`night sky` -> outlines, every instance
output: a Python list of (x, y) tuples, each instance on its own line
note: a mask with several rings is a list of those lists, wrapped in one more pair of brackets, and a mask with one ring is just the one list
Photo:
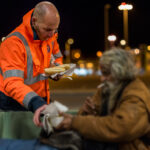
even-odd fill
[[(64, 44), (66, 40), (70, 37), (74, 39), (74, 43), (71, 48), (75, 49), (77, 48), (81, 49), (83, 57), (87, 57), (96, 56), (96, 51), (100, 50), (103, 51), (104, 49), (104, 5), (108, 3), (111, 5), (109, 13), (109, 17), (110, 27), (109, 25), (110, 34), (115, 34), (117, 37), (117, 41), (116, 43), (120, 41), (123, 37), (123, 22), (122, 11), (118, 10), (118, 5), (123, 1), (117, 0), (91, 0), (93, 1), (85, 0), (51, 0), (56, 6), (60, 14), (61, 20), (60, 26), (58, 30), (59, 32), (59, 37), (58, 39), (62, 52), (64, 52)], [(138, 47), (142, 43), (150, 44), (150, 10), (148, 2), (150, 0), (130, 0), (125, 2), (133, 4), (133, 10), (129, 11), (129, 43), (132, 48)], [(35, 6), (35, 5), (42, 0), (4, 0), (6, 1), (1, 1), (0, 8), (1, 19), (0, 24), (0, 37), (6, 36), (9, 32), (13, 30), (15, 27), (21, 23), (23, 15)]]

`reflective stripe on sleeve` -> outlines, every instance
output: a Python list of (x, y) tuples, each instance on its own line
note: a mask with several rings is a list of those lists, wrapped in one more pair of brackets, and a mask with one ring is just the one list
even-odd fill
[(28, 78), (24, 80), (24, 82), (26, 85), (30, 85), (40, 81), (48, 79), (49, 78), (42, 75), (44, 74), (39, 74), (39, 75), (35, 77), (30, 79)]
[(0, 67), (0, 74), (3, 75), (2, 69)]
[(9, 70), (3, 73), (5, 74), (3, 75), (4, 79), (8, 78), (9, 77), (19, 77), (24, 78), (24, 72), (20, 70)]
[[(6, 71), (3, 75), (2, 72), (1, 67), (0, 69), (0, 74), (2, 74), (4, 79), (11, 77), (19, 77), (24, 79), (24, 72), (20, 70), (10, 70)], [(30, 85), (42, 80), (48, 79), (48, 77), (44, 77), (43, 74), (39, 74), (39, 75), (35, 77), (30, 79), (30, 78), (25, 79), (24, 82), (26, 85)]]
[(54, 58), (56, 59), (62, 57), (62, 55), (60, 51), (56, 54), (54, 54)]
[(38, 96), (35, 92), (29, 92), (24, 98), (23, 103), (26, 109), (27, 108), (28, 110), (28, 106), (30, 102), (33, 97)]
[(53, 54), (51, 54), (51, 58), (50, 63), (54, 63), (55, 59)]
[(52, 48), (54, 48), (54, 41), (52, 41), (52, 42), (51, 45), (52, 43)]

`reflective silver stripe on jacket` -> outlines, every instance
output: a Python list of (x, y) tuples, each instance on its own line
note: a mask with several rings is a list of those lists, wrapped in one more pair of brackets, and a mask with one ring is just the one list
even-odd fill
[(19, 77), (24, 78), (24, 72), (20, 70), (10, 70), (6, 71), (3, 75), (4, 79), (5, 79), (9, 77)]
[(56, 54), (54, 54), (54, 58), (56, 59), (60, 57), (62, 57), (62, 55), (60, 51)]
[[(26, 40), (22, 34), (18, 32), (14, 32), (14, 33), (8, 35), (6, 38), (8, 38), (12, 36), (17, 36), (23, 43), (25, 47), (27, 55), (27, 77), (28, 78), (24, 79), (24, 83), (27, 85), (30, 85), (35, 83), (39, 81), (47, 79), (48, 78), (43, 77), (42, 74), (37, 75), (39, 76), (33, 77), (33, 62), (30, 48)], [(4, 73), (4, 78), (12, 77), (16, 76), (14, 77), (19, 77), (24, 78), (24, 72), (20, 70), (9, 70)], [(35, 92), (31, 92), (27, 94), (24, 98), (23, 103), (26, 108), (28, 108), (28, 105), (30, 101), (34, 96), (38, 96)]]
[(52, 41), (51, 44), (52, 44), (52, 48), (54, 48), (54, 41)]
[(0, 74), (3, 75), (2, 69), (0, 67)]
[(30, 48), (26, 40), (22, 34), (18, 32), (15, 32), (11, 34), (6, 37), (7, 38), (11, 37), (12, 36), (17, 36), (23, 43), (25, 47), (27, 55), (27, 77), (24, 81), (24, 82), (26, 85), (30, 85), (42, 80), (45, 80), (46, 78), (42, 76), (42, 74), (37, 75), (39, 76), (33, 77), (33, 62)]
[(26, 95), (24, 98), (23, 103), (26, 108), (28, 108), (28, 104), (29, 104), (31, 99), (36, 96), (39, 96), (34, 92), (30, 92), (27, 94)]
[(50, 62), (51, 64), (54, 63), (55, 59), (53, 54), (51, 54), (51, 58)]

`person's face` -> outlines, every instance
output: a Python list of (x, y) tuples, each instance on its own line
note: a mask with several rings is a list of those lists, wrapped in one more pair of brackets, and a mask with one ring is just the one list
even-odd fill
[(59, 21), (57, 20), (53, 21), (55, 20), (48, 20), (50, 19), (45, 17), (43, 20), (44, 21), (40, 21), (36, 19), (34, 20), (33, 21), (33, 25), (35, 30), (37, 34), (39, 39), (43, 41), (47, 40), (53, 36), (57, 31), (59, 25)]
[(112, 76), (110, 71), (109, 70), (109, 69), (104, 68), (106, 67), (101, 66), (100, 69), (101, 67), (101, 73), (102, 71), (101, 79), (100, 77), (102, 83), (104, 84), (103, 88), (102, 92), (103, 90), (103, 93), (107, 93), (107, 94), (111, 92), (111, 90), (115, 88), (116, 86), (115, 81)]
[(107, 69), (102, 66), (100, 67), (101, 69), (102, 74), (101, 77), (101, 82), (112, 82), (113, 80), (112, 76), (110, 72), (111, 71), (107, 71), (109, 70)]

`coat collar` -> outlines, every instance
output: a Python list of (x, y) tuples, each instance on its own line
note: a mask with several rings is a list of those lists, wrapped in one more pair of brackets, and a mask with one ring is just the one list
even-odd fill
[(30, 37), (30, 38), (34, 40), (34, 32), (31, 25), (31, 17), (34, 9), (31, 10), (23, 16), (23, 23), (28, 31), (28, 33)]

